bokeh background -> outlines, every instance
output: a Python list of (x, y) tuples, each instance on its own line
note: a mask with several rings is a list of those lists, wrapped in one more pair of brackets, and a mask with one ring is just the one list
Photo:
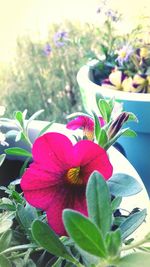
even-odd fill
[[(6, 0), (0, 0), (0, 82), (1, 104), (6, 105), (6, 115), (11, 117), (14, 110), (23, 110), (27, 108), (30, 115), (39, 109), (44, 108), (45, 112), (40, 119), (49, 120), (56, 120), (59, 122), (64, 122), (67, 115), (75, 111), (79, 111), (83, 109), (79, 90), (76, 80), (76, 74), (80, 67), (86, 62), (88, 58), (92, 58), (94, 51), (93, 44), (100, 39), (100, 32), (97, 34), (97, 29), (92, 25), (98, 25), (100, 31), (102, 16), (96, 10), (107, 2), (108, 8), (113, 8), (122, 14), (122, 21), (118, 25), (120, 32), (125, 33), (129, 31), (138, 23), (144, 24), (145, 18), (149, 16), (150, 12), (150, 5), (149, 0), (144, 0), (140, 1), (134, 0), (103, 0), (101, 1), (95, 0)], [(69, 41), (66, 45), (58, 49), (54, 43), (54, 35), (58, 32), (63, 32), (67, 32)], [(52, 50), (49, 54), (45, 54), (45, 49), (48, 44)]]

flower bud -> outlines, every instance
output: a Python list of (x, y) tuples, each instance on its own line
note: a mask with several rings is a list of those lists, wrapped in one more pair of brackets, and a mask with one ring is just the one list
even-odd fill
[(123, 112), (113, 121), (108, 130), (108, 135), (109, 139), (112, 139), (119, 131), (123, 125), (128, 119), (129, 117), (129, 113), (125, 112)]

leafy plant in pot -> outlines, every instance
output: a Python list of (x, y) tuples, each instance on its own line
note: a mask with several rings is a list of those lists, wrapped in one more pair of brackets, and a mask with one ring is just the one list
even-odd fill
[[(112, 157), (112, 152), (108, 150), (121, 134), (134, 135), (130, 128), (122, 129), (123, 124), (130, 120), (135, 120), (135, 116), (127, 112), (123, 112), (113, 120), (114, 100), (106, 101), (102, 100), (104, 117), (99, 118), (94, 112), (92, 116), (88, 114), (73, 114), (78, 117), (67, 124), (68, 131), (64, 130), (64, 126), (60, 125), (60, 131), (56, 133), (56, 124), (51, 132), (44, 133), (50, 125), (46, 125), (42, 132), (37, 128), (38, 136), (33, 143), (29, 137), (27, 129), (28, 122), (25, 118), (25, 113), (17, 111), (14, 116), (18, 126), (16, 130), (19, 141), (25, 141), (30, 148), (15, 146), (6, 148), (5, 153), (27, 158), (31, 156), (32, 160), (28, 168), (22, 169), (21, 182), (21, 192), (17, 192), (16, 183), (10, 183), (9, 187), (4, 186), (0, 188), (6, 195), (0, 199), (0, 266), (6, 267), (15, 266), (46, 266), (88, 266), (103, 267), (112, 265), (120, 267), (127, 266), (149, 266), (150, 257), (148, 244), (150, 237), (148, 231), (141, 240), (135, 238), (134, 232), (140, 225), (140, 232), (145, 221), (149, 223), (146, 214), (150, 212), (135, 206), (129, 211), (124, 211), (127, 207), (127, 199), (122, 207), (122, 197), (129, 197), (129, 203), (142, 189), (141, 184), (129, 174), (113, 172)], [(78, 132), (74, 135), (70, 129), (74, 130), (81, 127), (84, 131)]]
[[(149, 192), (150, 188), (150, 184), (149, 180), (150, 174), (149, 162), (150, 156), (150, 150), (146, 148), (150, 147), (150, 129), (149, 125), (150, 105), (150, 47), (149, 42), (145, 40), (148, 33), (145, 33), (145, 28), (138, 27), (129, 33), (130, 34), (122, 35), (116, 34), (112, 26), (113, 20), (109, 13), (103, 27), (104, 29), (100, 36), (100, 51), (95, 55), (95, 59), (88, 62), (89, 63), (81, 68), (78, 73), (77, 78), (81, 93), (83, 102), (85, 108), (89, 113), (93, 110), (98, 114), (98, 110), (96, 107), (95, 95), (100, 94), (110, 100), (113, 96), (120, 103), (122, 103), (125, 110), (133, 112), (137, 116), (139, 123), (133, 123), (129, 125), (137, 132), (137, 137), (133, 140), (126, 138), (122, 138), (118, 141), (124, 148), (129, 160), (137, 170), (142, 178)], [(145, 156), (141, 157), (136, 149), (140, 150), (140, 154)], [(117, 26), (119, 23), (117, 20)]]

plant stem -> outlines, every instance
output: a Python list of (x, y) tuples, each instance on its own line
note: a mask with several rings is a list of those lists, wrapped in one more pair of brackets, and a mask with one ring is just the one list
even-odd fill
[(24, 244), (26, 245), (22, 245), (11, 247), (1, 252), (0, 255), (13, 252), (13, 251), (24, 250), (31, 248), (35, 249), (36, 248), (38, 247), (34, 244)]
[(146, 235), (144, 238), (138, 241), (133, 243), (134, 244), (126, 245), (126, 246), (121, 248), (121, 251), (124, 251), (137, 248), (147, 242), (148, 242), (147, 237)]
[(26, 251), (24, 252), (22, 252), (22, 253), (11, 256), (7, 257), (9, 260), (18, 258), (22, 257), (26, 255)]
[[(11, 247), (1, 252), (0, 255), (7, 254), (5, 253), (10, 253), (16, 251), (30, 249), (35, 249), (40, 250), (44, 248), (37, 248), (37, 246), (34, 244), (24, 244), (26, 245), (22, 245)], [(74, 258), (73, 260), (72, 258), (72, 262), (78, 267), (84, 267), (84, 265), (83, 265)], [(20, 256), (26, 255), (26, 252), (20, 254), (18, 255), (8, 257), (11, 259), (16, 258), (19, 256)]]

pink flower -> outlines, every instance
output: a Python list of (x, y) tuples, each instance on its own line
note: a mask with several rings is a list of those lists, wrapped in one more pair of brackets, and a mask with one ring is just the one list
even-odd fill
[[(90, 140), (93, 140), (94, 134), (94, 123), (93, 119), (90, 118), (86, 116), (78, 116), (78, 117), (72, 120), (68, 123), (66, 127), (69, 129), (75, 130), (80, 128), (83, 129), (83, 132), (86, 137)], [(99, 117), (99, 121), (102, 128), (103, 127), (105, 123), (102, 117)]]
[(23, 176), (21, 182), (21, 187), (28, 202), (35, 207), (46, 211), (49, 224), (57, 234), (61, 235), (65, 234), (65, 232), (62, 220), (62, 212), (64, 208), (72, 208), (86, 215), (87, 215), (87, 211), (85, 195), (85, 188), (90, 175), (95, 170), (100, 172), (106, 180), (110, 178), (112, 174), (112, 166), (107, 155), (105, 150), (93, 142), (88, 140), (83, 140), (73, 145), (69, 139), (64, 135), (57, 133), (47, 133), (36, 140), (33, 146), (32, 152), (33, 156), (33, 162), (26, 171)]

